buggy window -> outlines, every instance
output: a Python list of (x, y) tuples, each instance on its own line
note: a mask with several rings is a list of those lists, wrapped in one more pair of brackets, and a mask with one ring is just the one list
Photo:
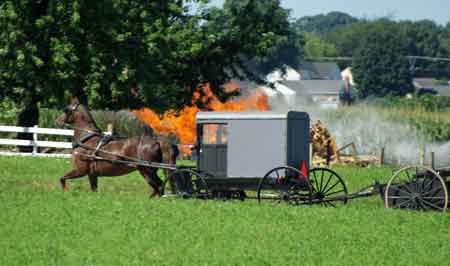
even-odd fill
[(205, 144), (227, 144), (228, 134), (228, 125), (226, 124), (203, 124), (202, 137), (202, 143)]

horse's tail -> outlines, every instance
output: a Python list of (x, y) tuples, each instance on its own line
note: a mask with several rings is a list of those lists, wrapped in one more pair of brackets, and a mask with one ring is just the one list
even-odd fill
[(179, 154), (179, 150), (177, 145), (172, 144), (167, 141), (161, 140), (159, 140), (160, 145), (163, 156), (163, 162), (169, 164), (175, 165), (176, 164), (176, 160)]
[(162, 161), (163, 163), (175, 165), (176, 164), (176, 160), (180, 152), (178, 146), (174, 144), (171, 144), (168, 138), (163, 136), (156, 135), (152, 127), (147, 124), (143, 124), (142, 128), (143, 130), (143, 135), (151, 137), (156, 140), (159, 144), (161, 149), (162, 155)]

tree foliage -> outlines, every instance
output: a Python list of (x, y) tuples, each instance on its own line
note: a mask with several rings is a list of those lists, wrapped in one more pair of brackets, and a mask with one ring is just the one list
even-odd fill
[(388, 26), (393, 22), (385, 21), (381, 21), (372, 25), (363, 37), (362, 35), (361, 46), (354, 55), (352, 64), (354, 77), (357, 83), (358, 90), (361, 97), (395, 95), (404, 95), (412, 90), (412, 82), (410, 73), (408, 67), (407, 51), (406, 42), (403, 36), (393, 27)]
[(289, 10), (280, 8), (280, 0), (265, 0), (261, 1), (253, 0), (226, 0), (223, 9), (211, 9), (209, 13), (210, 19), (207, 25), (208, 32), (219, 33), (223, 42), (220, 43), (221, 49), (224, 53), (221, 57), (226, 57), (235, 56), (229, 59), (233, 60), (238, 63), (231, 65), (230, 69), (234, 77), (255, 79), (261, 81), (260, 76), (264, 75), (276, 68), (281, 67), (285, 64), (293, 66), (298, 64), (303, 54), (303, 36), (295, 31), (291, 26), (289, 22)]
[[(409, 21), (401, 22), (397, 25), (405, 36), (407, 42), (409, 55), (435, 57), (450, 58), (450, 51), (447, 44), (450, 40), (445, 37), (445, 29), (441, 26), (430, 20), (414, 21)], [(450, 64), (443, 62), (435, 62), (420, 60), (415, 63), (415, 75), (420, 76), (432, 76), (437, 78), (446, 76), (450, 78)]]
[(347, 14), (342, 12), (335, 12), (337, 11), (326, 14), (321, 14), (313, 16), (307, 16), (300, 18), (293, 23), (297, 30), (304, 32), (314, 33), (322, 37), (325, 35), (338, 29), (352, 24), (358, 22), (358, 19)]
[[(287, 12), (281, 8), (278, 0), (264, 0), (226, 1), (223, 9), (209, 10), (202, 3), (209, 2), (204, 0), (181, 1), (177, 0), (129, 1), (114, 0), (96, 1), (73, 0), (69, 1), (43, 0), (13, 0), (0, 3), (0, 67), (2, 71), (0, 75), (1, 97), (47, 104), (61, 103), (62, 99), (69, 94), (77, 95), (96, 108), (106, 108), (115, 109), (148, 106), (160, 111), (170, 108), (176, 108), (189, 103), (192, 95), (200, 84), (211, 83), (214, 93), (226, 97), (219, 86), (235, 75), (251, 76), (244, 62), (266, 56), (269, 49), (287, 41)], [(198, 11), (189, 9), (190, 2), (200, 4)]]
[(305, 51), (305, 55), (309, 57), (334, 57), (338, 56), (336, 48), (333, 44), (324, 40), (318, 36), (314, 34), (305, 32), (307, 33), (304, 33), (305, 39), (305, 44), (304, 49)]

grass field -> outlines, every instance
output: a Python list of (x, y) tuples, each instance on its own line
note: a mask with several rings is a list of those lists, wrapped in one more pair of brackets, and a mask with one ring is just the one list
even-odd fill
[[(57, 178), (70, 168), (69, 161), (61, 159), (11, 158), (0, 157), (0, 265), (218, 265), (450, 265), (450, 214), (424, 213), (384, 209), (379, 198), (356, 200), (341, 208), (325, 208), (317, 206), (297, 207), (265, 204), (259, 205), (255, 202), (148, 199), (150, 190), (141, 177), (136, 174), (120, 177), (99, 179), (99, 193), (90, 193), (87, 179), (69, 181), (71, 192), (62, 193)], [(384, 181), (391, 175), (392, 169), (386, 168), (363, 169), (347, 167), (334, 169), (345, 178), (351, 191), (371, 183), (374, 178)]]

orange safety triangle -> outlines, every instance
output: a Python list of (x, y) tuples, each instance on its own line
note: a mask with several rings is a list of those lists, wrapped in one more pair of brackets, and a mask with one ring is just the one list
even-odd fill
[(308, 177), (308, 168), (306, 164), (306, 160), (302, 160), (301, 163), (301, 165), (300, 170), (302, 174), (304, 177)]

